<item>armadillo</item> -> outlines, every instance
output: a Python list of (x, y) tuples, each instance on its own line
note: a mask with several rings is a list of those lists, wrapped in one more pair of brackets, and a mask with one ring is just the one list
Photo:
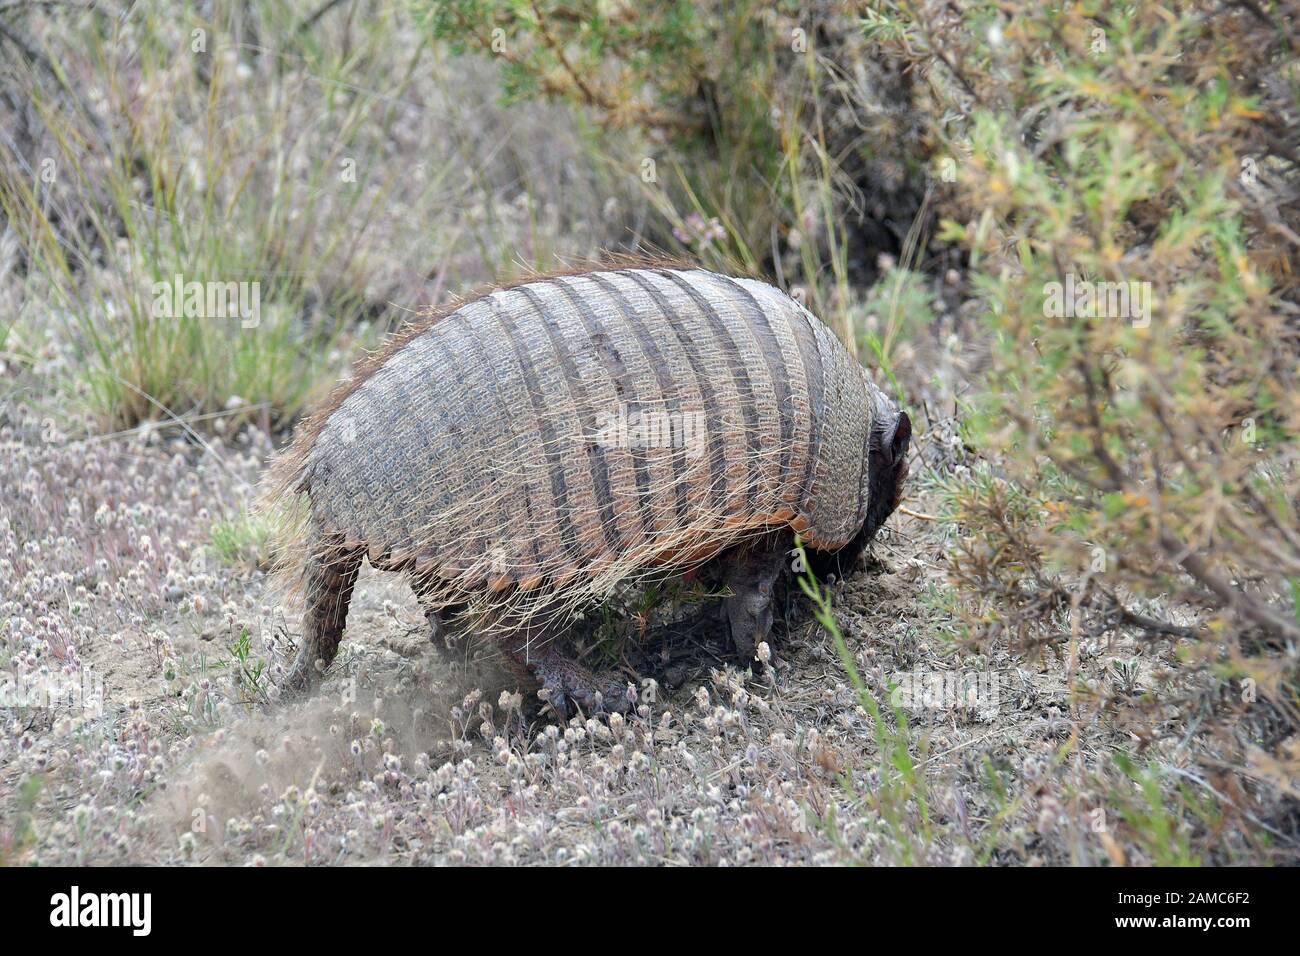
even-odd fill
[(306, 499), (299, 536), (285, 551), (285, 571), (301, 581), (306, 602), (302, 643), (283, 687), (311, 687), (336, 654), (360, 563), (408, 574), (436, 632), (450, 620), (471, 620), (498, 642), (504, 659), (555, 708), (610, 706), (624, 684), (589, 672), (548, 640), (577, 610), (608, 598), (620, 586), (722, 560), (727, 566), (724, 612), (737, 650), (749, 655), (771, 627), (772, 584), (798, 534), (816, 560), (853, 561), (900, 502), (912, 424), (826, 326), (797, 301), (769, 284), (669, 263), (646, 263), (536, 277), (462, 301), (404, 330), (333, 393), (299, 433), (273, 473), (279, 498)]

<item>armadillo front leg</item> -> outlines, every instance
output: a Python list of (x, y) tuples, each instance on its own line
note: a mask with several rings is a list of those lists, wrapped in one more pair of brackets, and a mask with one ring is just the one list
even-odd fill
[(335, 658), (345, 625), (351, 595), (360, 568), (363, 552), (335, 549), (312, 559), (307, 570), (306, 601), (302, 640), (296, 659), (281, 685), (282, 689), (293, 692), (306, 690), (318, 683), (325, 669)]
[(724, 580), (725, 587), (730, 593), (723, 603), (733, 644), (741, 661), (747, 663), (753, 662), (758, 644), (768, 638), (773, 622), (773, 607), (776, 583), (784, 569), (789, 541), (779, 536), (739, 551), (728, 564)]

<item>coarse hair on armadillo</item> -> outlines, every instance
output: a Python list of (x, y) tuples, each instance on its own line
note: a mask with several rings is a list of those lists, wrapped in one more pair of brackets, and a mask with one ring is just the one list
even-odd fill
[(523, 274), (507, 283), (484, 283), (465, 295), (453, 296), (442, 305), (426, 307), (386, 338), (378, 348), (356, 361), (350, 374), (338, 382), (315, 409), (296, 426), (290, 445), (274, 459), (262, 482), (255, 510), (271, 524), (270, 554), (273, 570), (269, 591), (290, 603), (299, 603), (304, 596), (314, 571), (347, 562), (346, 552), (338, 550), (339, 541), (313, 519), (308, 498), (300, 488), (307, 462), (326, 424), (350, 396), (360, 388), (403, 347), (447, 317), (482, 298), (526, 284), (565, 276), (630, 268), (694, 269), (693, 264), (667, 256), (648, 256), (606, 251), (599, 260), (550, 270), (525, 270)]
[[(895, 411), (830, 331), (795, 301), (761, 282), (718, 275), (672, 260), (624, 259), (530, 277), (450, 303), (403, 329), (332, 392), (270, 472), (263, 502), (282, 517), (276, 550), (278, 586), (285, 595), (355, 570), (360, 552), (377, 568), (410, 572), (427, 605), (469, 614), (480, 628), (517, 627), (538, 612), (566, 615), (627, 585), (677, 574), (736, 544), (786, 526), (804, 534), (812, 547), (832, 550), (847, 543), (862, 525), (867, 507), (867, 443), (873, 425)], [(665, 424), (668, 440), (644, 445), (646, 420)], [(632, 440), (609, 413), (616, 408), (636, 423)]]
[[(567, 276), (632, 268), (695, 269), (694, 265), (682, 259), (605, 251), (598, 260), (550, 270), (525, 270), (523, 274), (507, 283), (484, 283), (465, 295), (454, 296), (441, 305), (427, 307), (387, 337), (379, 347), (356, 361), (350, 374), (337, 383), (314, 410), (298, 424), (288, 447), (274, 459), (262, 482), (257, 504), (258, 513), (269, 520), (272, 530), (270, 544), (272, 571), (269, 590), (290, 605), (302, 602), (314, 576), (351, 563), (347, 551), (338, 547), (343, 543), (313, 520), (307, 495), (299, 489), (307, 462), (325, 425), (347, 399), (414, 338), (457, 311), (489, 295), (530, 283)], [(483, 614), (485, 623), (504, 615)]]

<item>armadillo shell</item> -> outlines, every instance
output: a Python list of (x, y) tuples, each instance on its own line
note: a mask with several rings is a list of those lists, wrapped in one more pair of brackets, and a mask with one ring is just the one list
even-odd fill
[(866, 449), (873, 416), (882, 414), (881, 397), (836, 337), (802, 306), (770, 285), (701, 271), (633, 268), (553, 277), (493, 292), (458, 308), (405, 343), (354, 389), (324, 423), (303, 464), (299, 487), (308, 490), (317, 527), (352, 546), (364, 547), (379, 567), (407, 567), (469, 587), (525, 589), (702, 560), (749, 535), (788, 524), (814, 548), (835, 549), (851, 538), (867, 514)]

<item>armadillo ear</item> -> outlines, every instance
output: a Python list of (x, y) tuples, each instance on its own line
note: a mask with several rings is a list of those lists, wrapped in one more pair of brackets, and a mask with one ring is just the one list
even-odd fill
[(912, 428), (909, 416), (904, 412), (900, 412), (899, 420), (896, 424), (889, 444), (892, 462), (897, 462), (906, 454), (909, 447), (912, 432)]

